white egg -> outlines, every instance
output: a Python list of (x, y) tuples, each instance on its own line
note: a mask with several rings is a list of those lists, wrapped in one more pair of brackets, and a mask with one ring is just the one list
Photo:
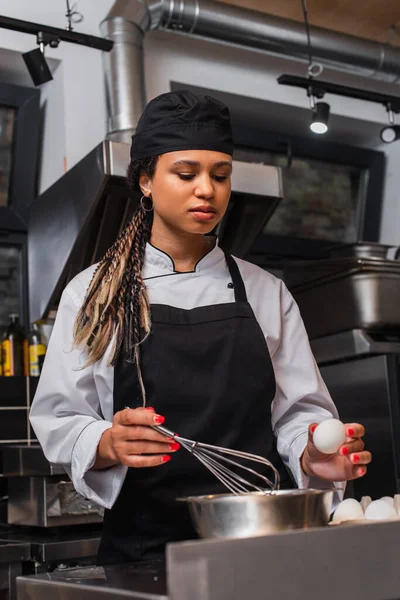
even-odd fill
[(400, 517), (400, 494), (396, 494), (394, 497), (394, 507)]
[(382, 499), (371, 502), (367, 508), (365, 512), (365, 518), (371, 520), (385, 520), (399, 517), (393, 506), (389, 505), (389, 503)]
[(321, 452), (327, 454), (332, 454), (336, 452), (346, 440), (345, 428), (343, 423), (336, 419), (329, 419), (322, 422), (318, 425), (313, 434), (313, 441), (316, 448)]
[(363, 510), (365, 513), (365, 511), (368, 506), (372, 501), (372, 498), (369, 496), (363, 496), (361, 499), (360, 503)]
[(387, 502), (390, 506), (394, 507), (394, 498), (386, 496), (384, 498), (383, 496), (380, 500)]
[(352, 520), (358, 520), (364, 518), (364, 512), (362, 508), (360, 503), (356, 500), (351, 498), (347, 498), (340, 503), (334, 513), (331, 521), (338, 523), (343, 521)]

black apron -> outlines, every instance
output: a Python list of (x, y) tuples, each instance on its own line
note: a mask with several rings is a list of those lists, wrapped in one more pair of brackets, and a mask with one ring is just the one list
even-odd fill
[[(235, 260), (231, 256), (225, 255), (235, 294), (235, 302), (207, 306), (186, 310), (159, 304), (152, 304), (152, 332), (141, 347), (141, 365), (148, 405), (153, 407), (157, 413), (166, 417), (165, 426), (186, 438), (261, 455), (269, 459), (280, 471), (282, 488), (294, 486), (278, 454), (271, 424), (271, 404), (275, 395), (276, 386), (272, 363), (264, 335), (247, 300), (246, 290)], [(172, 455), (171, 461), (161, 466), (141, 469), (129, 468), (120, 493), (112, 509), (105, 511), (103, 532), (98, 557), (98, 564), (110, 564), (149, 559), (163, 555), (167, 542), (198, 538), (191, 522), (186, 504), (176, 501), (178, 497), (228, 492), (191, 453), (182, 448)], [(136, 367), (121, 358), (115, 366), (114, 379), (114, 414), (128, 406), (134, 408), (143, 406)], [(261, 467), (261, 471), (271, 478), (271, 469)]]

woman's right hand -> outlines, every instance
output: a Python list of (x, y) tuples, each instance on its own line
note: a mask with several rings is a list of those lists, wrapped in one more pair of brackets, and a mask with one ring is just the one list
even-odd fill
[(156, 413), (152, 407), (132, 409), (128, 408), (118, 412), (114, 415), (112, 427), (106, 430), (103, 434), (98, 445), (96, 461), (92, 469), (104, 469), (120, 463), (129, 467), (138, 468), (158, 466), (167, 462), (171, 459), (170, 454), (177, 451), (180, 447), (178, 443), (154, 430), (151, 426), (163, 424), (165, 418)]

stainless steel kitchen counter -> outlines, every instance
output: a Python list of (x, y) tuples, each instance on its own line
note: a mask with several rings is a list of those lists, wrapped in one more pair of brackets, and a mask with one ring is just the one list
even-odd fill
[(106, 567), (91, 567), (47, 573), (41, 575), (17, 578), (18, 600), (95, 600), (99, 599), (116, 600), (123, 598), (129, 598), (133, 600), (167, 600), (165, 570), (163, 561), (154, 561), (146, 563), (134, 564)]
[(93, 527), (92, 531), (87, 528), (82, 529), (78, 527), (68, 529), (55, 532), (33, 528), (11, 528), (8, 526), (0, 527), (0, 540), (17, 545), (25, 544), (30, 547), (30, 559), (37, 562), (44, 563), (58, 563), (72, 559), (81, 559), (91, 557), (96, 557), (101, 535), (101, 531)]
[(400, 572), (398, 566), (398, 549), (400, 538), (400, 521), (324, 527), (307, 530), (290, 531), (274, 535), (242, 539), (198, 540), (170, 544), (167, 548), (167, 579), (161, 564), (141, 564), (102, 568), (88, 568), (48, 574), (39, 576), (18, 578), (18, 600), (119, 600), (123, 598), (150, 600), (258, 600), (279, 598), (279, 600), (338, 600), (392, 600), (400, 598)]

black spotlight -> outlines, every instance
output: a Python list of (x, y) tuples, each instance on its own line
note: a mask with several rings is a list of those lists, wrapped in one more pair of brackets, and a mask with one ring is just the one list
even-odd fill
[(380, 133), (380, 137), (383, 142), (387, 143), (391, 143), (399, 139), (400, 139), (400, 126), (398, 125), (392, 125), (383, 128)]
[(43, 53), (39, 48), (30, 51), (22, 54), (23, 59), (27, 67), (33, 82), (35, 86), (40, 85), (53, 79), (51, 72), (48, 66)]
[(40, 47), (21, 55), (27, 67), (35, 86), (37, 86), (47, 82), (53, 79), (51, 72), (45, 59), (44, 52), (45, 46), (49, 44), (51, 48), (57, 48), (59, 44), (59, 38), (52, 34), (39, 31), (37, 34), (37, 43)]
[(328, 130), (328, 124), (330, 109), (330, 105), (325, 102), (318, 102), (315, 106), (314, 112), (310, 128), (314, 133), (319, 134), (325, 134)]

